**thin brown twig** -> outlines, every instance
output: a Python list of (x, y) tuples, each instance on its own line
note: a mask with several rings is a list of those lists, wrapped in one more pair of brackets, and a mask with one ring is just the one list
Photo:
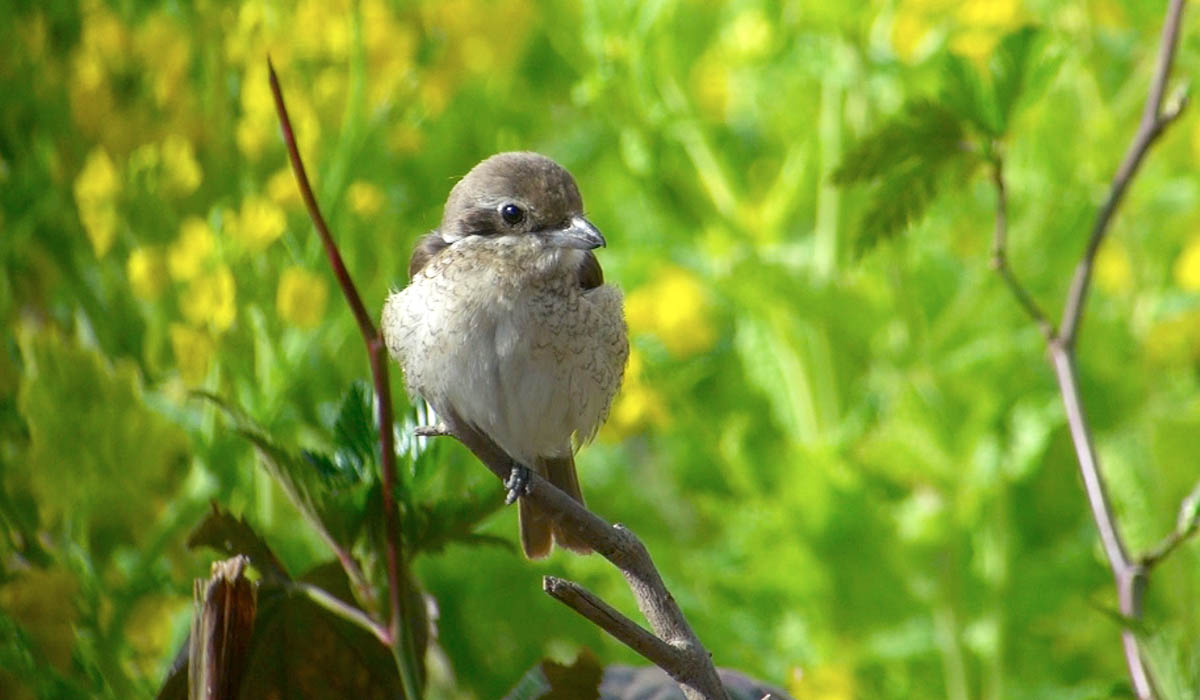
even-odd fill
[[(310, 217), (321, 239), (336, 278), (355, 318), (366, 347), (376, 395), (380, 440), (380, 459), (390, 619), (387, 628), (391, 648), (404, 647), (403, 652), (410, 655), (414, 652), (407, 643), (403, 621), (406, 617), (401, 589), (400, 568), (402, 559), (395, 499), (396, 470), (392, 405), (384, 341), (371, 319), (349, 274), (317, 203), (298, 148), (280, 85), (271, 61), (268, 56), (269, 80), (283, 137), (296, 180)], [(415, 698), (418, 694), (409, 664), (401, 663), (407, 695)]]
[(997, 271), (1020, 305), (1031, 318), (1047, 341), (1053, 341), (1055, 330), (1045, 314), (1032, 296), (1018, 280), (1007, 261), (1007, 192), (1003, 171), (1003, 162), (1001, 156), (996, 156), (992, 164), (992, 177), (997, 196), (991, 263), (992, 268)]
[[(1142, 604), (1149, 569), (1199, 527), (1179, 528), (1147, 556), (1132, 561), (1121, 536), (1100, 467), (1079, 389), (1074, 350), (1096, 256), (1119, 205), (1150, 148), (1167, 127), (1178, 117), (1185, 105), (1184, 98), (1163, 111), (1163, 98), (1177, 46), (1184, 0), (1169, 0), (1153, 77), (1138, 129), (1113, 179), (1109, 193), (1098, 212), (1084, 253), (1073, 274), (1057, 333), (1008, 269), (1004, 256), (1006, 219), (1006, 195), (1001, 164), (997, 160), (993, 172), (993, 182), (997, 191), (997, 206), (994, 263), (1018, 301), (1038, 324), (1047, 341), (1085, 491), (1116, 585), (1120, 612), (1127, 619), (1135, 621), (1142, 618)], [(1155, 685), (1134, 630), (1127, 625), (1122, 631), (1122, 644), (1134, 691), (1139, 698), (1156, 697)]]

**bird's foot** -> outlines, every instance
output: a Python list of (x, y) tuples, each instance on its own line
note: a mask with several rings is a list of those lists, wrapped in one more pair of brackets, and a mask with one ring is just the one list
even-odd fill
[(419, 426), (414, 429), (414, 434), (419, 437), (434, 437), (451, 436), (452, 434), (444, 422), (440, 422), (430, 426)]
[(518, 463), (514, 462), (509, 477), (504, 483), (507, 492), (505, 500), (505, 505), (510, 505), (515, 502), (519, 497), (528, 493), (531, 482), (531, 473), (529, 468)]

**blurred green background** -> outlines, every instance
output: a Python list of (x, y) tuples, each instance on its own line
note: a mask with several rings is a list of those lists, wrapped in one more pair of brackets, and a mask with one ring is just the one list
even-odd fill
[[(954, 181), (907, 234), (857, 255), (854, 241), (867, 191), (836, 188), (829, 177), (850, 144), (912, 98), (936, 93), (948, 53), (982, 67), (1003, 35), (1025, 24), (1039, 25), (1059, 68), (1016, 115), (1006, 145), (1013, 266), (1055, 316), (1096, 207), (1138, 121), (1162, 19), (1162, 3), (1136, 0), (898, 0), (891, 2), (532, 2), (525, 0), (226, 2), (211, 0), (40, 2), (7, 0), (0, 16), (0, 392), (0, 696), (144, 697), (157, 689), (190, 621), (191, 584), (219, 554), (183, 544), (213, 500), (246, 518), (295, 572), (330, 556), (213, 406), (188, 397), (198, 387), (234, 402), (280, 440), (301, 447), (329, 445), (331, 417), (351, 382), (369, 376), (362, 345), (288, 172), (265, 75), (268, 52), (278, 68), (317, 192), (371, 313), (403, 279), (414, 238), (436, 225), (453, 181), (493, 151), (531, 148), (556, 158), (577, 176), (590, 216), (610, 241), (600, 255), (607, 277), (625, 291), (634, 354), (608, 426), (578, 460), (590, 507), (643, 537), (670, 587), (716, 660), (808, 697), (1102, 698), (1127, 692), (1113, 587), (1090, 520), (1042, 340), (988, 266), (994, 198), (986, 177)], [(1174, 527), (1178, 505), (1200, 476), (1200, 110), (1190, 109), (1149, 157), (1101, 253), (1079, 350), (1083, 391), (1125, 536), (1134, 551), (1145, 551)], [(638, 618), (624, 581), (601, 559), (560, 554), (534, 565), (503, 547), (455, 545), (417, 558), (414, 571), (438, 607), (438, 695), (497, 698), (542, 656), (569, 662), (585, 646), (606, 662), (642, 662), (539, 590), (543, 573), (572, 577)], [(1189, 543), (1153, 573), (1144, 634), (1166, 692), (1188, 698), (1200, 684), (1200, 549)], [(417, 496), (430, 501), (499, 491), (487, 471), (452, 446)], [(1196, 12), (1186, 17), (1176, 75), (1200, 76)], [(515, 540), (514, 508), (485, 519), (481, 532)], [(393, 373), (399, 415), (409, 415), (400, 378)]]

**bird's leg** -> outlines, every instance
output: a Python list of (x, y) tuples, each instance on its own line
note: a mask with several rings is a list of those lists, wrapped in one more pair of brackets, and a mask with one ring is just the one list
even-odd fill
[(414, 434), (419, 437), (431, 437), (454, 436), (444, 422), (439, 421), (436, 425), (419, 426), (414, 429)]
[(516, 501), (519, 497), (528, 493), (531, 482), (531, 472), (529, 468), (513, 460), (512, 467), (509, 477), (504, 483), (507, 492), (505, 500), (505, 505), (510, 505)]

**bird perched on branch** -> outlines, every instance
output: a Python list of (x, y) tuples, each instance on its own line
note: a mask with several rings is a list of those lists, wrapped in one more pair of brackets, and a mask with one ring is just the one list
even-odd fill
[[(551, 159), (528, 151), (494, 155), (475, 166), (450, 192), (440, 226), (420, 240), (409, 263), (410, 285), (389, 295), (382, 314), (382, 328), (389, 352), (402, 366), (408, 389), (424, 398), (439, 416), (450, 417), (485, 435), (515, 462), (509, 482), (509, 502), (521, 494), (531, 469), (583, 504), (573, 457), (575, 449), (592, 438), (604, 420), (623, 376), (629, 348), (620, 291), (603, 283), (602, 270), (592, 250), (606, 245), (602, 234), (584, 217), (581, 196), (572, 175)], [(582, 554), (591, 549), (522, 497), (519, 508), (522, 549), (529, 558), (546, 557), (553, 542)]]

